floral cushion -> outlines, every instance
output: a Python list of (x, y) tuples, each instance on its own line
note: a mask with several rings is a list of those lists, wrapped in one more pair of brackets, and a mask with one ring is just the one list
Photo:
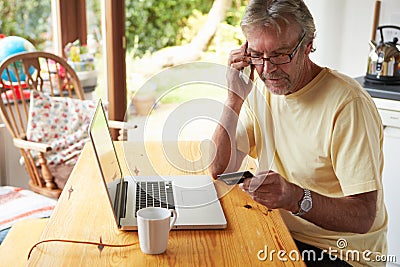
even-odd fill
[[(96, 107), (96, 103), (92, 100), (86, 100), (74, 99), (67, 97), (53, 97), (33, 90), (30, 100), (30, 105), (27, 129), (27, 140), (48, 144), (53, 149), (45, 155), (49, 164), (58, 164), (63, 163), (74, 164), (85, 143), (89, 140), (88, 131), (89, 124)], [(37, 154), (32, 153), (33, 157), (37, 159)]]

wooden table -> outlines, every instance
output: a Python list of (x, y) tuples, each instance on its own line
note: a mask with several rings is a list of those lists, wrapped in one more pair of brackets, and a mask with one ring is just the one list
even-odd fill
[[(263, 206), (256, 203), (236, 186), (228, 187), (220, 182), (215, 182), (228, 223), (227, 230), (183, 230), (171, 231), (166, 253), (159, 255), (146, 255), (141, 252), (138, 244), (124, 248), (100, 247), (93, 245), (51, 242), (39, 245), (34, 249), (27, 266), (148, 266), (172, 265), (183, 266), (252, 266), (261, 265), (266, 266), (306, 266), (300, 261), (292, 261), (290, 255), (298, 254), (295, 244), (282, 219), (278, 210), (269, 211)], [(63, 239), (98, 242), (113, 244), (126, 244), (138, 242), (137, 232), (126, 232), (118, 230), (102, 179), (96, 162), (90, 142), (85, 147), (61, 195), (58, 203), (40, 239)], [(138, 142), (116, 142), (116, 148), (123, 165), (123, 171), (127, 174), (136, 172), (141, 175), (162, 174), (207, 174), (207, 144), (196, 142), (165, 143), (157, 142), (149, 142), (145, 144)], [(280, 250), (285, 251), (278, 254)], [(130, 167), (126, 162), (130, 162)]]

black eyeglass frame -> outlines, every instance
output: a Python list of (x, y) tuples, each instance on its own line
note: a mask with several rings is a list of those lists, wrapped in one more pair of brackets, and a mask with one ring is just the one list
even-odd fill
[[(304, 39), (306, 34), (304, 32), (302, 36), (300, 39), (300, 40), (292, 52), (293, 53), (287, 54), (282, 54), (275, 56), (264, 58), (266, 57), (252, 57), (247, 55), (248, 53), (247, 49), (248, 49), (247, 43), (245, 49), (245, 54), (249, 60), (249, 64), (254, 65), (260, 65), (264, 66), (266, 61), (269, 61), (271, 64), (276, 65), (282, 65), (290, 63), (294, 57), (296, 53), (300, 47)], [(276, 61), (274, 64), (274, 59), (279, 57), (283, 57), (284, 56), (288, 56), (288, 61), (280, 62), (276, 63)], [(262, 63), (254, 63), (255, 60), (262, 60)], [(272, 62), (271, 60), (272, 58)]]

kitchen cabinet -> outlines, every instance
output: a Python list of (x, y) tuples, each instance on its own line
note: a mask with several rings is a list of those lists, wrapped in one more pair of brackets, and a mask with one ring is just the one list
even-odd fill
[(388, 255), (394, 255), (398, 261), (388, 264), (387, 267), (396, 266), (400, 266), (400, 210), (399, 206), (400, 200), (399, 192), (396, 191), (400, 188), (400, 167), (399, 163), (400, 145), (400, 128), (385, 127), (384, 145), (383, 149), (384, 153), (384, 161), (383, 180), (384, 194), (387, 211), (389, 216), (388, 225), (388, 232), (387, 236), (388, 244)]
[(384, 142), (383, 146), (384, 160), (384, 167), (382, 176), (383, 184), (385, 205), (388, 213), (388, 230), (387, 234), (388, 246), (388, 256), (390, 256), (390, 262), (387, 263), (387, 267), (400, 267), (400, 210), (399, 206), (400, 200), (400, 195), (398, 191), (400, 187), (400, 126), (400, 85), (371, 84), (364, 81), (364, 77), (355, 78), (373, 98), (376, 105), (384, 126)]

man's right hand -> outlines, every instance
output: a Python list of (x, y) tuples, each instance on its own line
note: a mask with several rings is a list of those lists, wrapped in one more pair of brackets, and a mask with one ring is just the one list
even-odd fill
[[(228, 63), (227, 78), (229, 90), (228, 97), (228, 101), (232, 101), (242, 103), (247, 97), (251, 90), (253, 85), (252, 81), (254, 80), (254, 66), (251, 65), (248, 57), (245, 52), (248, 44), (247, 42), (238, 49), (232, 50), (228, 59)], [(249, 77), (242, 77), (243, 73), (242, 74), (243, 69), (250, 66), (251, 70)]]

